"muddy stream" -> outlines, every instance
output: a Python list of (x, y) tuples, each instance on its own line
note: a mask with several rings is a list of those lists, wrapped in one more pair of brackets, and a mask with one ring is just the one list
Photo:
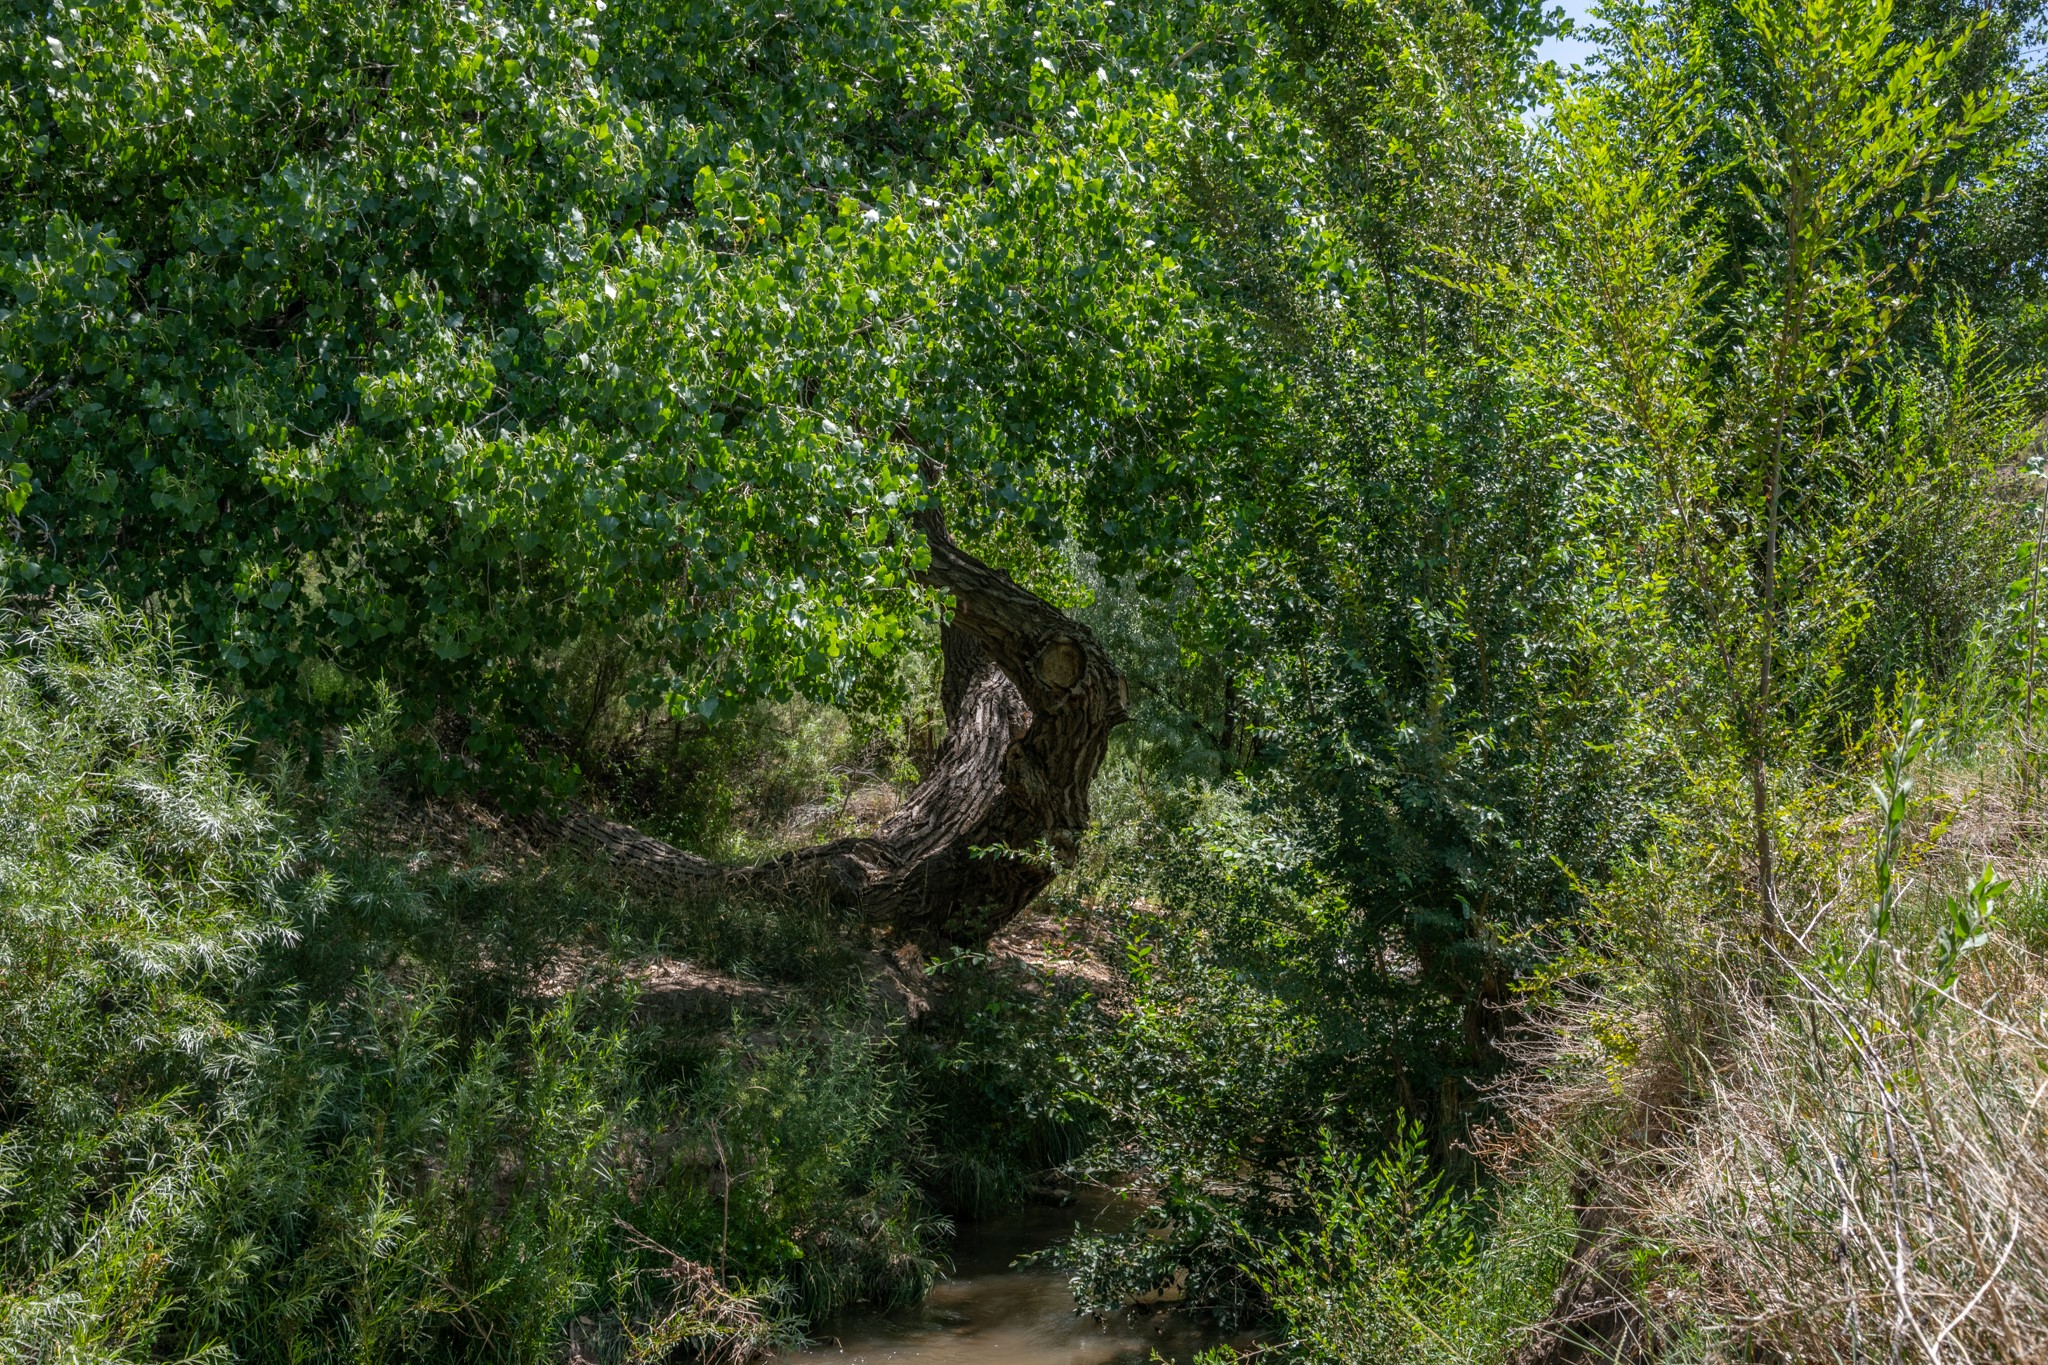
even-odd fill
[(1135, 1210), (1109, 1190), (1085, 1189), (1066, 1207), (1032, 1205), (1002, 1218), (963, 1226), (953, 1249), (954, 1275), (936, 1285), (923, 1305), (884, 1315), (848, 1317), (814, 1326), (817, 1343), (807, 1350), (778, 1357), (789, 1365), (880, 1365), (881, 1361), (932, 1365), (1139, 1365), (1155, 1353), (1179, 1365), (1226, 1338), (1167, 1309), (1137, 1309), (1100, 1318), (1076, 1314), (1065, 1269), (1013, 1269), (1017, 1257), (1056, 1244), (1079, 1226), (1110, 1231), (1127, 1224)]

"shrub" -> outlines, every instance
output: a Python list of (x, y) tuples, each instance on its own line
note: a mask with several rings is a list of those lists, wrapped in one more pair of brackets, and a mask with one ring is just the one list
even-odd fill
[(1415, 1085), (1461, 1046), (1459, 1002), (1418, 988), (1404, 971), (1398, 930), (1351, 904), (1309, 860), (1309, 843), (1286, 811), (1261, 810), (1245, 792), (1153, 783), (1127, 768), (1116, 775), (1094, 864), (1078, 890), (1107, 919), (1118, 1016), (1113, 1026), (1075, 1036), (1078, 1085), (1102, 1114), (1097, 1164), (1134, 1172), (1155, 1200), (1129, 1232), (1078, 1242), (1079, 1294), (1090, 1305), (1107, 1306), (1169, 1288), (1231, 1322), (1263, 1313), (1257, 1247), (1303, 1226), (1297, 1173), (1327, 1145), (1375, 1152), (1398, 1132), (1403, 1111), (1435, 1116), (1440, 1093)]
[(305, 867), (287, 821), (232, 761), (238, 744), (225, 703), (183, 668), (161, 624), (104, 606), (69, 600), (12, 636), (0, 675), (0, 800), (6, 802), (0, 872), (0, 1079), (4, 1079), (0, 1214), (9, 1291), (0, 1300), (0, 1330), (19, 1359), (159, 1359), (163, 1353), (224, 1351), (241, 1358), (468, 1356), (490, 1339), (499, 1358), (537, 1357), (586, 1291), (579, 1262), (603, 1224), (604, 1160), (624, 1077), (617, 1031), (587, 1028), (572, 1006), (514, 1014), (466, 1041), (446, 989), (430, 980), (407, 988), (370, 974), (331, 1002), (261, 989), (262, 967), (304, 933), (317, 935), (345, 887)]
[[(932, 1166), (916, 1075), (900, 1042), (861, 1011), (849, 955), (814, 916), (765, 906), (696, 906), (679, 933), (673, 909), (632, 903), (587, 869), (474, 867), (381, 846), (377, 725), (344, 739), (320, 786), (295, 788), (289, 809), (241, 770), (231, 709), (183, 664), (160, 621), (76, 598), (15, 626), (0, 658), (0, 1356), (26, 1361), (550, 1359), (577, 1320), (611, 1356), (657, 1355), (684, 1341), (734, 1351), (792, 1339), (804, 1320), (857, 1302), (908, 1302), (932, 1283), (944, 1229), (917, 1181)], [(750, 1013), (693, 1028), (638, 1016), (629, 968), (669, 934), (712, 963), (805, 974), (810, 1000), (787, 1003), (763, 986)], [(565, 964), (595, 962), (588, 980), (561, 984)]]
[(1292, 1351), (1303, 1361), (1344, 1365), (1372, 1362), (1504, 1362), (1525, 1326), (1541, 1317), (1574, 1235), (1563, 1190), (1553, 1181), (1533, 1181), (1491, 1196), (1456, 1189), (1431, 1161), (1420, 1125), (1409, 1124), (1389, 1147), (1370, 1161), (1328, 1148), (1312, 1163), (1306, 1188), (1314, 1219), (1309, 1231), (1288, 1235), (1268, 1250), (1257, 1273)]
[(180, 1230), (214, 1194), (222, 1172), (213, 1154), (222, 1129), (235, 1129), (251, 1075), (270, 1063), (276, 1039), (237, 1020), (226, 1006), (265, 946), (286, 939), (291, 918), (280, 893), (294, 851), (277, 817), (232, 765), (233, 737), (220, 702), (176, 665), (165, 632), (142, 619), (72, 601), (32, 628), (15, 621), (0, 675), (0, 1085), (0, 1263), (12, 1288), (0, 1303), (0, 1333), (20, 1355), (145, 1352), (174, 1307)]

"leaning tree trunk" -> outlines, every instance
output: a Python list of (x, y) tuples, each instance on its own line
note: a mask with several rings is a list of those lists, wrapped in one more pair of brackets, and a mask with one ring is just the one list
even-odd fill
[(1055, 861), (1072, 859), (1089, 819), (1088, 793), (1113, 727), (1127, 718), (1126, 681), (1084, 625), (953, 544), (935, 509), (917, 518), (930, 543), (931, 565), (920, 579), (953, 595), (957, 610), (942, 627), (944, 737), (933, 770), (874, 836), (839, 840), (752, 865), (720, 865), (588, 812), (549, 822), (570, 845), (606, 857), (620, 873), (654, 890), (684, 894), (727, 891), (815, 897), (848, 907), (892, 940), (931, 949), (986, 943), (1052, 880)]

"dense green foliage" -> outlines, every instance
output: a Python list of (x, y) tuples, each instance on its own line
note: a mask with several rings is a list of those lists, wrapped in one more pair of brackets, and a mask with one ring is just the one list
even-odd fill
[[(1360, 1184), (1304, 1228), (1300, 1182), (1323, 1167), (1322, 1143), (1369, 1152), (1419, 1116), (1452, 1170), (1479, 1119), (1517, 979), (1586, 967), (1607, 935), (1585, 893), (1650, 850), (1706, 869), (1724, 928), (1779, 935), (1779, 880), (1805, 888), (1835, 859), (1806, 836), (1861, 729), (1901, 687), (2018, 689), (2006, 588), (2026, 562), (2009, 488), (2039, 421), (2039, 375), (2026, 349), (2039, 307), (2038, 244), (2008, 239), (1991, 289), (1972, 251), (2032, 193), (2039, 153), (2016, 54), (2032, 10), (1989, 17), (1814, 3), (1725, 9), (1616, 7), (1605, 60), (1524, 137), (1514, 53), (1460, 12), (1361, 6), (1284, 12), (1266, 127), (1213, 145), (1184, 177), (1248, 371), (1264, 377), (1263, 428), (1225, 479), (1232, 513), (1174, 615), (1179, 642), (1237, 659), (1238, 724), (1257, 732), (1233, 817), (1170, 798), (1147, 812), (1164, 853), (1111, 853), (1136, 996), (1128, 1030), (1094, 1065), (1111, 1127), (1162, 1181), (1148, 1239), (1084, 1248), (1084, 1283), (1105, 1301), (1174, 1279), (1233, 1313), (1265, 1296), (1329, 1359), (1380, 1359), (1423, 1348), (1388, 1324), (1471, 1294), (1378, 1300), (1325, 1244), (1320, 1300), (1301, 1238), (1355, 1240)], [(1186, 712), (1191, 670), (1143, 650), (1127, 648), (1159, 699)], [(1511, 1255), (1549, 1256), (1536, 1196), (1500, 1228)], [(1460, 1275), (1484, 1251), (1418, 1250), (1417, 1274)]]
[[(0, 13), (0, 584), (14, 611), (0, 664), (0, 1350), (35, 1359), (528, 1359), (761, 1349), (846, 1306), (916, 1300), (942, 1268), (947, 1221), (1011, 1204), (1052, 1168), (1129, 1176), (1146, 1203), (1133, 1229), (1066, 1248), (1091, 1307), (1165, 1290), (1310, 1360), (1502, 1360), (1604, 1237), (1586, 1193), (1629, 1151), (1630, 1294), (1689, 1305), (1656, 1340), (1688, 1360), (1749, 1320), (1787, 1357), (1829, 1350), (1706, 1212), (1660, 1243), (1645, 1134), (1733, 1113), (1725, 1057), (1817, 1056), (1794, 1110), (1904, 1038), (1936, 1057), (1922, 1079), (2009, 1112), (1942, 1048), (1989, 943), (2048, 899), (1942, 863), (1893, 791), (1874, 874), (1848, 797), (1914, 705), (2015, 804), (2036, 799), (2048, 530), (2041, 457), (2048, 142), (2037, 0), (1612, 0), (1589, 27), (1600, 55), (1570, 79), (1534, 61), (1555, 17), (1513, 0), (870, 0), (388, 3), (113, 0)], [(1095, 787), (1098, 827), (1028, 944), (923, 964), (926, 1001), (890, 1004), (875, 943), (808, 904), (652, 904), (522, 839), (504, 811), (594, 803), (699, 852), (751, 856), (873, 825), (929, 764), (938, 739), (936, 613), (911, 515), (937, 498), (967, 544), (1083, 617), (1130, 676), (1133, 714)], [(1954, 894), (1918, 907), (1890, 879), (1924, 854)], [(1782, 1133), (1742, 1149), (1776, 1181), (1811, 1154)], [(1794, 996), (1861, 1022), (1795, 1037)], [(1849, 1237), (1778, 1212), (1788, 1246)], [(2038, 998), (2022, 953), (1997, 998)], [(1882, 916), (1843, 914), (1875, 874)]]
[[(11, 1351), (36, 1359), (60, 1343), (80, 1358), (223, 1340), (290, 1358), (322, 1345), (370, 1357), (411, 1342), (472, 1306), (529, 1344), (546, 1338), (565, 1309), (563, 1273), (598, 1227), (602, 1180), (593, 1156), (609, 1134), (609, 1091), (620, 1082), (617, 1034), (578, 1029), (568, 1011), (516, 1021), (463, 1047), (450, 1034), (445, 987), (400, 994), (366, 980), (359, 994), (268, 1017), (256, 1009), (266, 963), (316, 924), (342, 891), (331, 879), (293, 879), (299, 856), (276, 813), (235, 769), (221, 703), (172, 661), (161, 634), (109, 614), (68, 608), (13, 643), (5, 669), (8, 821), (4, 942), (9, 1137), (3, 1178), (8, 1290), (0, 1315)], [(532, 1158), (505, 1183), (503, 1216), (490, 1216), (501, 1148), (516, 1139)]]
[[(1176, 485), (1176, 366), (1199, 343), (1153, 178), (1178, 126), (1232, 61), (1228, 13), (1079, 6), (601, 4), (349, 5), (116, 5), (12, 11), (0, 36), (6, 215), (0, 226), (0, 456), (21, 502), (5, 573), (19, 591), (91, 578), (130, 598), (178, 604), (182, 629), (256, 701), (266, 730), (347, 716), (386, 678), (418, 724), (437, 723), (445, 781), (478, 764), (499, 785), (572, 770), (588, 715), (618, 701), (717, 715), (730, 698), (843, 691), (855, 663), (886, 653), (925, 608), (905, 584), (921, 546), (904, 532), (920, 456), (943, 464), (970, 520), (1071, 528), (1129, 560), (1179, 515), (1120, 522), (1130, 502)], [(572, 685), (576, 650), (623, 655), (601, 685)]]
[[(0, 1101), (6, 1136), (0, 1147), (0, 1341), (11, 1359), (155, 1359), (212, 1351), (247, 1360), (548, 1358), (573, 1315), (603, 1310), (622, 1353), (683, 1311), (662, 1276), (672, 1255), (716, 1266), (741, 1295), (761, 1294), (768, 1335), (845, 1303), (919, 1296), (940, 1264), (936, 1207), (921, 1191), (974, 1151), (1000, 1179), (1034, 1130), (936, 1149), (922, 1094), (981, 1074), (969, 1065), (921, 1078), (919, 1058), (864, 1015), (847, 953), (814, 915), (701, 906), (684, 922), (567, 872), (507, 881), (424, 853), (392, 854), (361, 820), (376, 801), (374, 732), (355, 735), (295, 819), (238, 770), (225, 704), (175, 658), (161, 626), (71, 604), (11, 637), (0, 671), (5, 849), (0, 868)], [(760, 987), (703, 1021), (642, 1009), (626, 964), (659, 942), (708, 964), (809, 983), (803, 1001)], [(744, 1054), (705, 1044), (703, 1023), (759, 1032)], [(594, 964), (564, 981), (564, 960)]]

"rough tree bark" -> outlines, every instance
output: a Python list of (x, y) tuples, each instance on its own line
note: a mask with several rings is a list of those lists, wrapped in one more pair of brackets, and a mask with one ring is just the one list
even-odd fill
[(1054, 877), (1054, 861), (1072, 859), (1089, 819), (1088, 791), (1105, 753), (1110, 730), (1128, 717), (1126, 681), (1084, 625), (956, 546), (935, 509), (917, 517), (932, 552), (923, 583), (950, 592), (957, 608), (942, 628), (944, 738), (932, 770), (895, 814), (872, 836), (838, 840), (750, 866), (717, 864), (594, 814), (580, 813), (546, 822), (569, 845), (607, 858), (619, 873), (652, 890), (684, 895), (731, 892), (819, 898), (849, 908), (891, 941), (913, 943), (925, 951), (983, 944), (1021, 911)]

